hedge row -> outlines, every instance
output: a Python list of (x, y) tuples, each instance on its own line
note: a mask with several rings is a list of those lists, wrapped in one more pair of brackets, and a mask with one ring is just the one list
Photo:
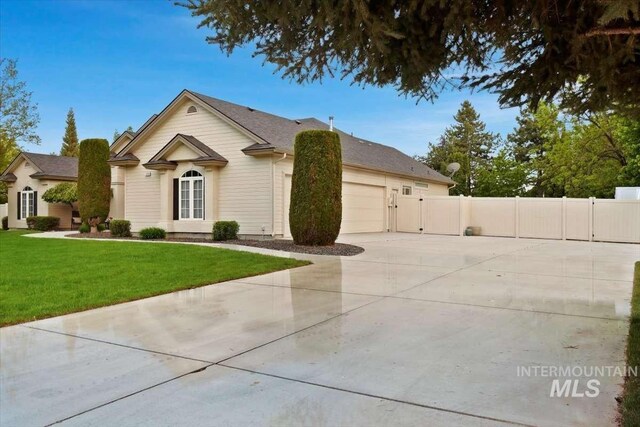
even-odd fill
[(26, 220), (28, 228), (40, 231), (48, 231), (56, 229), (59, 227), (60, 218), (52, 216), (29, 216)]

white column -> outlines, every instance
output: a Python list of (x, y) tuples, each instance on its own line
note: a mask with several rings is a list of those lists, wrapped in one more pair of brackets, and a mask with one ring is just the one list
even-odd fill
[(169, 170), (160, 170), (156, 172), (159, 174), (160, 192), (159, 196), (160, 198), (160, 227), (164, 228), (168, 232), (173, 232), (173, 181), (172, 183), (173, 175), (173, 171)]

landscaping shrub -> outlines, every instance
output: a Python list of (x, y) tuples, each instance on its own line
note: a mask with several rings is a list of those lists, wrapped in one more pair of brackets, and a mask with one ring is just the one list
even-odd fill
[(99, 232), (103, 232), (106, 228), (105, 224), (101, 223), (100, 223), (95, 227), (97, 227), (97, 231)]
[(294, 151), (294, 161), (289, 216), (290, 229), (295, 244), (320, 246), (333, 244), (339, 234), (342, 216), (342, 164), (340, 139), (337, 133), (329, 131), (312, 130), (298, 133), (295, 140)]
[(237, 234), (239, 230), (239, 224), (235, 221), (219, 221), (214, 224), (213, 229), (213, 240), (218, 241), (232, 240), (237, 239)]
[(60, 220), (58, 217), (50, 216), (29, 216), (26, 220), (28, 228), (40, 231), (49, 231), (58, 228)]
[[(109, 212), (111, 195), (111, 182), (110, 167), (107, 162), (109, 158), (109, 145), (106, 139), (86, 139), (81, 142), (78, 164), (78, 178), (77, 191), (79, 211), (83, 222), (90, 224), (93, 232), (97, 231), (97, 226), (99, 222), (104, 221), (107, 217)], [(101, 219), (98, 221), (94, 220), (97, 218)]]
[(157, 227), (151, 227), (140, 230), (139, 234), (141, 239), (146, 240), (163, 239), (166, 237), (166, 233), (164, 229)]
[(79, 226), (78, 231), (81, 233), (89, 233), (91, 230), (89, 225), (85, 223), (83, 223)]
[(131, 225), (129, 220), (119, 220), (115, 219), (110, 222), (110, 226), (111, 236), (116, 237), (130, 237), (131, 235), (130, 229)]
[(4, 217), (2, 217), (2, 228), (3, 230), (7, 230), (9, 229), (8, 224), (8, 217), (6, 216)]

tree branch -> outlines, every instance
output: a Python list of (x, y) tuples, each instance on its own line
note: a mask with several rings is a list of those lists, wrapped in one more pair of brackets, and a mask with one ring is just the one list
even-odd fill
[(585, 37), (605, 36), (624, 35), (640, 35), (640, 27), (627, 27), (613, 28), (597, 27), (590, 30), (585, 33)]

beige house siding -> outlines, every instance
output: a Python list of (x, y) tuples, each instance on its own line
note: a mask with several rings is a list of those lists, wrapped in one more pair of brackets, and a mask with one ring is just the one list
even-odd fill
[(17, 179), (14, 183), (8, 183), (8, 222), (9, 228), (27, 228), (26, 219), (17, 219), (17, 192), (21, 191), (28, 186), (37, 192), (37, 214), (40, 216), (55, 216), (60, 218), (60, 228), (71, 228), (71, 207), (64, 204), (50, 204), (41, 199), (42, 194), (49, 188), (66, 181), (46, 180), (39, 180), (31, 178), (30, 175), (38, 171), (35, 168), (23, 159), (13, 172)]
[[(433, 195), (448, 195), (448, 185), (418, 180), (391, 174), (366, 170), (348, 166), (343, 166), (343, 183), (360, 184), (376, 187), (383, 187), (385, 200), (390, 197), (395, 188), (401, 193), (403, 186), (411, 186), (414, 194)], [(285, 235), (286, 212), (285, 212), (289, 195), (287, 193), (289, 189), (287, 181), (293, 172), (293, 157), (289, 155), (286, 159), (274, 158), (274, 219), (275, 235)], [(383, 207), (384, 213), (384, 231), (389, 228), (388, 210)], [(417, 187), (416, 182), (429, 184), (427, 188)]]
[[(270, 180), (271, 162), (269, 158), (257, 158), (245, 155), (241, 150), (255, 142), (204, 108), (199, 106), (197, 113), (187, 114), (187, 108), (194, 103), (184, 99), (169, 116), (133, 148), (132, 153), (141, 160), (139, 166), (125, 168), (124, 217), (132, 222), (132, 230), (136, 231), (149, 226), (163, 226), (170, 232), (210, 232), (212, 223), (217, 220), (235, 220), (240, 223), (240, 234), (261, 234), (263, 225), (266, 233), (271, 234), (271, 184)], [(194, 167), (184, 162), (174, 171), (158, 171), (145, 169), (142, 164), (147, 162), (178, 133), (192, 135), (230, 161), (226, 166), (219, 168)], [(193, 220), (173, 221), (172, 216), (171, 180), (189, 169), (199, 170), (205, 177), (205, 210), (206, 220)], [(173, 160), (197, 157), (181, 146), (169, 155)]]

